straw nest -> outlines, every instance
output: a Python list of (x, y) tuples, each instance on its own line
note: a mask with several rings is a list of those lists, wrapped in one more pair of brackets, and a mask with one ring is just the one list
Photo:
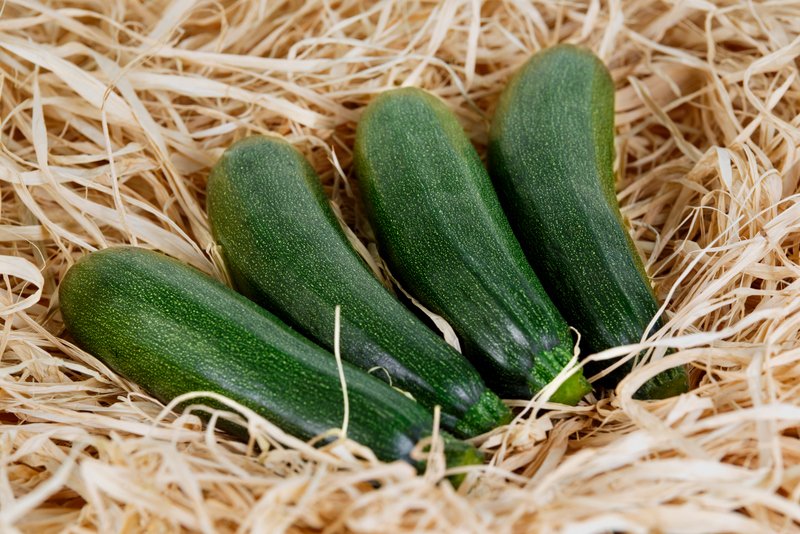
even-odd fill
[[(800, 126), (800, 5), (795, 1), (524, 1), (198, 0), (81, 0), (67, 1), (5, 0), (0, 21), (1, 131), (0, 294), (0, 531), (43, 532), (457, 531), (462, 532), (750, 532), (798, 530), (800, 523), (800, 265), (800, 203), (798, 197)], [(617, 83), (617, 170), (619, 198), (666, 309), (667, 324), (648, 344), (654, 357), (609, 395), (570, 409), (547, 410), (544, 397), (520, 403), (514, 423), (476, 440), (490, 459), (454, 491), (438, 461), (419, 477), (405, 463), (383, 464), (351, 442), (320, 450), (298, 441), (256, 416), (248, 417), (255, 442), (240, 444), (201, 426), (195, 415), (173, 413), (64, 339), (56, 289), (66, 269), (85, 252), (123, 242), (158, 249), (224, 279), (203, 209), (206, 173), (225, 147), (245, 134), (275, 131), (307, 153), (366, 254), (376, 254), (350, 169), (354, 127), (363, 106), (378, 92), (397, 85), (423, 86), (446, 99), (483, 155), (489, 118), (505, 81), (533, 52), (560, 41), (591, 47), (607, 62)], [(694, 390), (679, 398), (646, 403), (631, 399), (636, 386), (665, 367), (688, 365)], [(641, 345), (594, 356), (633, 355)]]

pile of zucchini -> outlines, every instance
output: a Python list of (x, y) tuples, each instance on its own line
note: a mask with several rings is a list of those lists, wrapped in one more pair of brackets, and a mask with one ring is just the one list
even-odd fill
[[(349, 242), (322, 189), (319, 178), (300, 152), (282, 139), (260, 136), (243, 139), (227, 149), (209, 177), (207, 204), (210, 224), (239, 294), (194, 269), (158, 253), (131, 247), (112, 248), (86, 255), (70, 269), (59, 287), (64, 325), (78, 344), (164, 402), (190, 391), (218, 392), (257, 412), (297, 437), (308, 439), (338, 428), (385, 460), (403, 459), (421, 467), (412, 451), (419, 440), (433, 432), (432, 410), (439, 406), (448, 466), (481, 463), (481, 454), (464, 440), (509, 422), (511, 413), (498, 397), (528, 399), (550, 383), (571, 359), (575, 342), (569, 326), (579, 330), (585, 354), (637, 342), (658, 326), (658, 305), (616, 203), (613, 169), (613, 85), (607, 69), (593, 54), (571, 46), (558, 46), (535, 55), (510, 82), (500, 101), (490, 133), (489, 174), (455, 117), (440, 100), (421, 90), (408, 88), (384, 92), (367, 107), (358, 126), (354, 157), (362, 195), (384, 257), (405, 290), (452, 325), (463, 347), (463, 355), (449, 345), (383, 286)], [(663, 398), (687, 390), (686, 371), (678, 367), (656, 377), (637, 393), (642, 398)], [(564, 378), (550, 400), (573, 405), (592, 389), (581, 371)], [(338, 338), (334, 335), (335, 308), (342, 310)], [(609, 388), (631, 364), (605, 379)], [(338, 343), (343, 361), (340, 366), (332, 353)], [(243, 435), (244, 430), (231, 424), (226, 429)]]

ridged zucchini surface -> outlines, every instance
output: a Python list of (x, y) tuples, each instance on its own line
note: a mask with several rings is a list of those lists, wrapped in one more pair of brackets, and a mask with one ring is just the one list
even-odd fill
[[(344, 412), (342, 390), (335, 357), (303, 337), (257, 305), (204, 274), (162, 254), (132, 247), (110, 248), (87, 255), (69, 269), (60, 287), (61, 312), (67, 329), (78, 344), (113, 369), (164, 402), (191, 391), (216, 391), (246, 406), (303, 440), (342, 426)], [(344, 368), (349, 406), (348, 436), (372, 449), (382, 460), (410, 459), (409, 454), (419, 439), (432, 431), (432, 418), (422, 407), (379, 380), (345, 363)], [(480, 454), (469, 446), (448, 437), (451, 464), (479, 462)]]
[[(491, 126), (489, 154), (490, 171), (514, 230), (544, 287), (568, 322), (580, 331), (582, 353), (595, 353), (616, 346), (640, 342), (659, 308), (643, 265), (621, 215), (615, 193), (614, 160), (614, 84), (604, 64), (592, 52), (569, 45), (560, 45), (538, 53), (512, 78), (502, 95)], [(686, 374), (684, 368), (675, 368), (656, 377), (636, 394), (642, 398), (660, 398), (686, 391)], [(608, 382), (612, 384), (632, 368), (628, 364)]]
[[(448, 320), (461, 339), (466, 354), (480, 371), (491, 388), (506, 397), (528, 398), (551, 381), (572, 356), (572, 340), (566, 323), (543, 290), (512, 233), (480, 158), (456, 119), (441, 100), (420, 89), (406, 88), (383, 92), (365, 110), (357, 128), (354, 159), (362, 194), (383, 254), (403, 286), (428, 307)], [(553, 401), (575, 403), (588, 391), (588, 384), (580, 373), (575, 373), (556, 392)]]
[(479, 374), (465, 358), (425, 325), (383, 287), (351, 245), (331, 208), (315, 171), (299, 151), (286, 141), (275, 137), (253, 136), (228, 147), (209, 177), (207, 206), (213, 232), (237, 287), (245, 294), (323, 346), (332, 348), (334, 339), (333, 330), (335, 306), (341, 306), (341, 351), (344, 359), (409, 393), (421, 404), (432, 410), (438, 404), (441, 408), (443, 427), (463, 437), (482, 433), (510, 420), (510, 412), (495, 394), (488, 390)]

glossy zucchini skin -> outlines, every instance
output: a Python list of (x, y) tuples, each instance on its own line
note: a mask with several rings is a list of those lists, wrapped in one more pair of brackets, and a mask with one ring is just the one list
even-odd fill
[[(567, 321), (579, 330), (584, 354), (597, 352), (616, 346), (639, 342), (659, 308), (643, 265), (621, 215), (615, 193), (614, 160), (614, 84), (604, 64), (592, 52), (569, 45), (560, 45), (535, 54), (511, 80), (501, 97), (490, 129), (489, 168), (505, 210), (529, 260), (547, 291)], [(687, 387), (685, 369), (675, 367), (642, 387), (636, 396), (647, 398), (661, 398), (685, 391)], [(630, 364), (612, 375), (607, 384), (612, 385), (631, 369)]]
[(302, 154), (289, 143), (279, 138), (255, 136), (240, 141), (228, 148), (214, 168), (209, 178), (207, 206), (212, 229), (237, 287), (245, 294), (323, 346), (332, 348), (335, 306), (341, 305), (341, 339), (342, 358), (408, 392), (421, 404), (431, 410), (437, 405), (441, 406), (442, 426), (462, 437), (469, 437), (486, 432), (510, 419), (510, 412), (495, 394), (488, 390), (479, 374), (465, 358), (425, 325), (387, 291), (349, 243), (324, 194), (318, 176)]
[[(262, 415), (286, 431), (305, 440), (343, 424), (343, 396), (337, 366), (333, 355), (306, 339), (254, 303), (193, 268), (158, 253), (128, 246), (102, 250), (83, 257), (68, 271), (60, 287), (61, 310), (66, 327), (79, 345), (116, 371), (164, 402), (184, 393), (195, 391), (211, 391), (223, 394)], [(372, 449), (382, 460), (410, 459), (409, 454), (419, 438), (431, 432), (433, 418), (415, 402), (376, 379), (345, 363), (344, 370), (350, 406), (348, 436)], [(473, 463), (481, 458), (474, 449), (452, 440), (454, 462)]]
[[(419, 89), (405, 88), (382, 93), (367, 107), (358, 125), (354, 160), (362, 195), (385, 258), (404, 287), (428, 307), (448, 320), (463, 342), (465, 353), (480, 371), (491, 388), (506, 397), (528, 398), (552, 380), (572, 356), (572, 340), (566, 323), (543, 290), (512, 233), (487, 174), (475, 150), (453, 114), (439, 99)], [(580, 373), (572, 375), (551, 400), (575, 404), (590, 388)]]

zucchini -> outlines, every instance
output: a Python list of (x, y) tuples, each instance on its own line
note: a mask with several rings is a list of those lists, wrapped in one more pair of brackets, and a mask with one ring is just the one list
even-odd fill
[[(88, 254), (68, 270), (59, 291), (63, 321), (77, 344), (163, 402), (190, 391), (219, 392), (264, 416), (287, 432), (306, 440), (343, 424), (342, 390), (336, 362), (331, 354), (307, 340), (254, 303), (193, 268), (158, 253), (132, 247), (118, 247)], [(373, 450), (383, 460), (403, 459), (413, 463), (409, 455), (418, 440), (432, 431), (432, 418), (422, 407), (379, 380), (345, 363), (344, 372), (350, 406), (348, 436)], [(450, 464), (459, 465), (480, 462), (480, 453), (473, 448), (447, 437)]]
[[(608, 70), (593, 53), (570, 45), (560, 45), (536, 54), (512, 79), (501, 96), (491, 127), (489, 151), (489, 168), (505, 209), (529, 260), (564, 317), (581, 332), (581, 344), (591, 353), (621, 345), (639, 342), (659, 308), (643, 265), (621, 215), (615, 193), (614, 160), (614, 85)], [(658, 375), (636, 394), (643, 398), (662, 398), (687, 390), (686, 370), (680, 367)], [(630, 370), (632, 363), (613, 375), (610, 385)]]
[[(449, 321), (464, 343), (465, 352), (493, 390), (506, 397), (527, 398), (550, 382), (572, 357), (572, 343), (569, 328), (544, 291), (514, 237), (476, 152), (455, 117), (440, 100), (420, 89), (406, 88), (388, 91), (377, 97), (365, 110), (357, 128), (354, 162), (365, 203), (383, 253), (397, 278), (417, 299)], [(552, 401), (574, 404), (590, 389), (580, 371), (572, 375), (553, 396)]]
[(465, 438), (486, 432), (510, 420), (510, 411), (485, 385), (481, 377), (466, 359), (418, 319), (380, 283), (350, 244), (324, 193), (318, 177), (304, 156), (289, 143), (278, 138), (254, 136), (239, 141), (226, 150), (209, 176), (207, 205), (212, 231), (237, 287), (244, 294), (274, 313), (322, 346), (332, 348), (335, 305), (341, 305), (340, 342), (344, 359), (408, 392), (422, 405), (432, 410), (435, 405), (441, 406), (443, 427)]

